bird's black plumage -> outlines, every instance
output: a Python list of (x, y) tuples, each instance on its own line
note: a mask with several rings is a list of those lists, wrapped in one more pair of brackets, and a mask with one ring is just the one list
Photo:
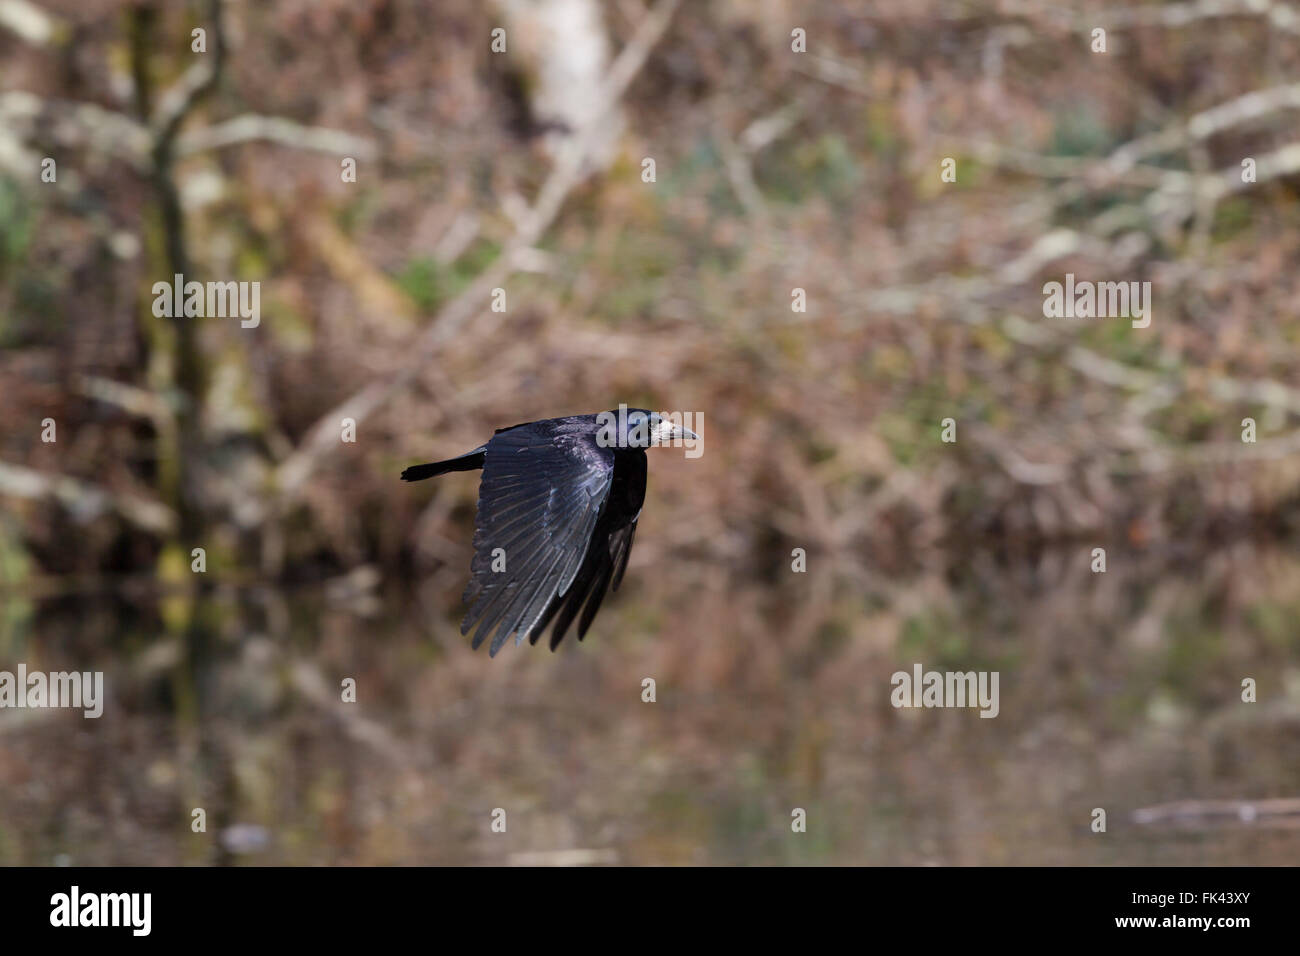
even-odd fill
[[(554, 620), (550, 645), (553, 651), (576, 620), (579, 641), (585, 636), (609, 588), (617, 590), (626, 568), (646, 489), (647, 464), (644, 444), (600, 441), (603, 415), (586, 415), (532, 422), (498, 430), (487, 444), (455, 459), (407, 468), (401, 477), (410, 482), (450, 472), (482, 468), (470, 580), (463, 599), (470, 607), (461, 627), (463, 635), (476, 627), (473, 648), (490, 639), (489, 652), (493, 657), (511, 634), (534, 643)], [(626, 417), (668, 428), (652, 413), (633, 409)]]

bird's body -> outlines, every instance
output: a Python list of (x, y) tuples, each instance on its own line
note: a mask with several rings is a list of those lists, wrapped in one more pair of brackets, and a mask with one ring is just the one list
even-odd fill
[(526, 636), (533, 644), (554, 619), (550, 646), (554, 650), (577, 618), (579, 641), (584, 637), (609, 587), (617, 590), (625, 571), (646, 490), (646, 447), (668, 437), (697, 436), (645, 410), (623, 410), (625, 414), (603, 413), (545, 420), (499, 429), (486, 444), (457, 458), (406, 469), (401, 477), (410, 482), (450, 472), (482, 468), (470, 582), (463, 598), (470, 608), (460, 628), (464, 635), (477, 626), (473, 648), (491, 637), (489, 652), (493, 657), (513, 632), (519, 644)]

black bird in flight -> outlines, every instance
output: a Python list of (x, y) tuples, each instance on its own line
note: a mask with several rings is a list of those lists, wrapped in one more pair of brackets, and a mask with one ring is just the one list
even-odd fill
[(554, 651), (579, 613), (578, 639), (582, 641), (610, 585), (616, 592), (625, 570), (645, 495), (647, 470), (645, 448), (677, 439), (699, 439), (693, 432), (647, 410), (622, 408), (618, 411), (545, 420), (498, 429), (486, 444), (454, 459), (408, 467), (400, 478), (413, 482), (450, 472), (482, 469), (469, 582), (463, 600), (470, 608), (460, 627), (463, 635), (478, 625), (472, 646), (476, 649), (494, 632), (488, 651), (493, 657), (513, 632), (518, 646), (526, 635), (533, 645), (554, 617), (550, 647)]

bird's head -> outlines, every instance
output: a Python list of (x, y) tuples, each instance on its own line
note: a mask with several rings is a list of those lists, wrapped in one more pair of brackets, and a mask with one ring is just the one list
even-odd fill
[(619, 447), (685, 446), (690, 450), (701, 442), (700, 436), (682, 424), (683, 415), (676, 413), (666, 415), (643, 409), (631, 409), (621, 406), (618, 410), (602, 413), (598, 418), (601, 425), (604, 443), (615, 444)]

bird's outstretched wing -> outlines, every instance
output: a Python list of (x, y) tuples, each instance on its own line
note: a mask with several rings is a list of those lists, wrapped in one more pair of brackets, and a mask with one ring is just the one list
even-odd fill
[(614, 450), (599, 446), (591, 435), (558, 432), (541, 422), (498, 432), (487, 444), (479, 494), (470, 582), (463, 599), (471, 607), (460, 628), (463, 635), (478, 625), (472, 644), (475, 649), (493, 634), (488, 653), (494, 655), (513, 632), (518, 643), (536, 627), (545, 626), (540, 620), (556, 598), (565, 594), (582, 566), (602, 507), (609, 492), (614, 472)]
[(617, 592), (627, 565), (646, 487), (646, 461), (643, 453), (617, 459), (612, 487), (601, 519), (597, 525), (583, 565), (564, 597), (557, 597), (530, 634), (530, 642), (535, 643), (553, 615), (557, 615), (550, 641), (551, 650), (555, 650), (576, 618), (578, 622), (577, 639), (583, 639), (610, 588)]

